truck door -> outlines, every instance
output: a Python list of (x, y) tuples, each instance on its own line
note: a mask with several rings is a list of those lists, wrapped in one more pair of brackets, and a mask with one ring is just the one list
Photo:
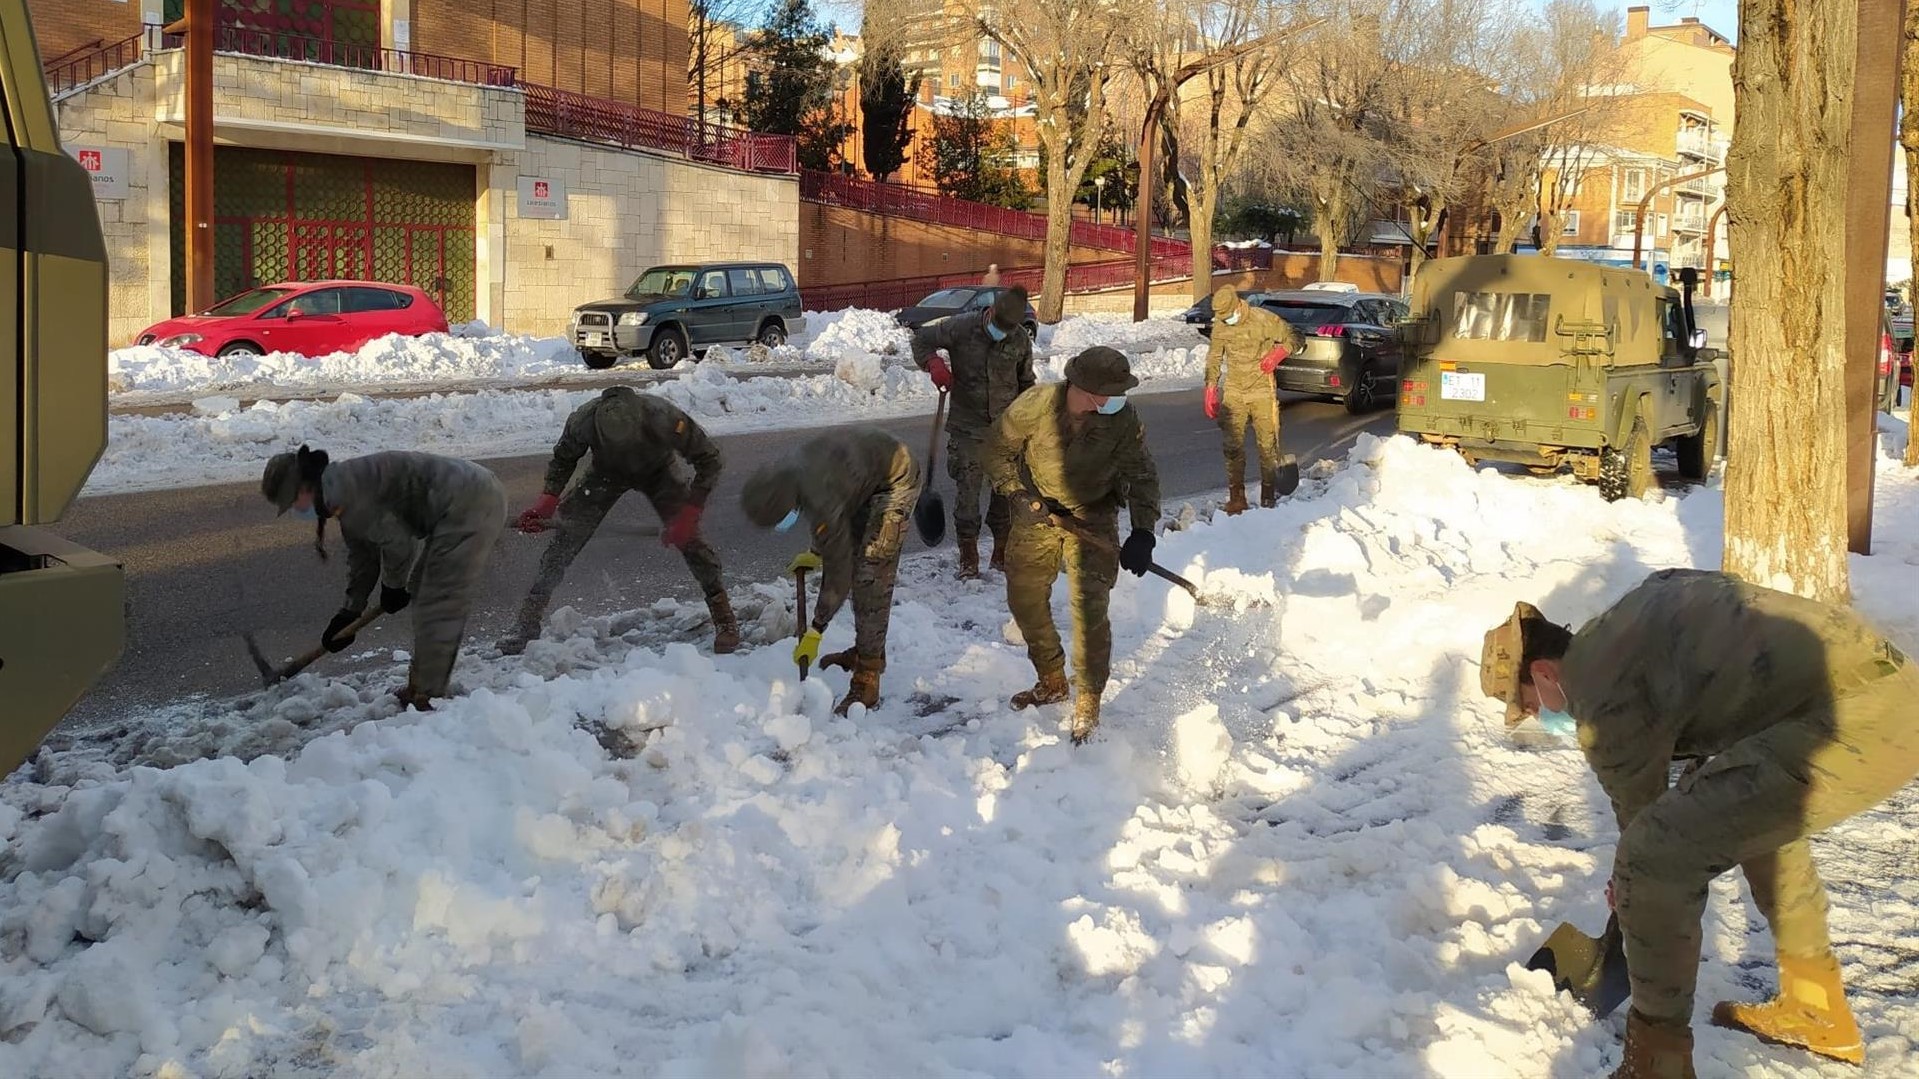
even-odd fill
[(1657, 390), (1652, 396), (1658, 415), (1646, 417), (1649, 430), (1655, 439), (1661, 438), (1669, 427), (1680, 422), (1689, 409), (1689, 402), (1684, 399), (1691, 389), (1691, 383), (1683, 371), (1690, 366), (1682, 350), (1686, 337), (1682, 306), (1674, 299), (1662, 298), (1658, 301), (1661, 338), (1660, 345), (1660, 372)]

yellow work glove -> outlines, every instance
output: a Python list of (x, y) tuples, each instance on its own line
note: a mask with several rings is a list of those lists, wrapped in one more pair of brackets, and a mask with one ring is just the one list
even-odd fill
[(803, 668), (810, 666), (818, 659), (821, 642), (821, 630), (809, 629), (800, 636), (793, 653), (794, 661)]
[(795, 556), (785, 571), (790, 575), (801, 571), (818, 572), (822, 569), (822, 561), (819, 555), (811, 551), (805, 551)]

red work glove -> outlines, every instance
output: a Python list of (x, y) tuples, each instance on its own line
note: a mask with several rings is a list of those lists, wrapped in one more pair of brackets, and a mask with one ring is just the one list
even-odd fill
[(517, 527), (520, 532), (527, 534), (537, 534), (544, 530), (547, 522), (558, 512), (559, 496), (542, 493), (533, 506), (523, 512), (518, 518)]
[(1272, 350), (1261, 360), (1260, 367), (1263, 373), (1271, 375), (1290, 353), (1285, 346), (1279, 345)]
[(1220, 391), (1216, 385), (1208, 385), (1204, 391), (1204, 411), (1207, 419), (1216, 419), (1220, 402)]
[(936, 352), (930, 360), (927, 369), (934, 386), (942, 391), (949, 390), (952, 384), (952, 374), (944, 352)]
[(700, 520), (702, 515), (702, 506), (690, 503), (681, 508), (666, 525), (662, 532), (662, 544), (675, 549), (682, 549), (698, 537)]

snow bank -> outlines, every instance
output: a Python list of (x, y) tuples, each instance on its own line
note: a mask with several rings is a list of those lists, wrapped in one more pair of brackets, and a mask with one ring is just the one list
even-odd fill
[(196, 392), (243, 389), (251, 391), (485, 380), (529, 380), (581, 367), (579, 355), (565, 339), (491, 334), (484, 323), (463, 324), (452, 333), (411, 337), (391, 335), (372, 341), (355, 352), (309, 357), (289, 353), (215, 358), (184, 350), (137, 347), (110, 352), (108, 359), (109, 388), (114, 394)]
[[(1064, 708), (1010, 712), (1004, 697), (1032, 679), (994, 582), (953, 583), (947, 552), (909, 560), (901, 575), (881, 707), (840, 720), (828, 710), (844, 674), (797, 681), (783, 640), (794, 623), (775, 586), (740, 591), (751, 650), (718, 659), (677, 641), (702, 639), (701, 615), (672, 603), (619, 619), (582, 620), (565, 611), (523, 657), (467, 656), (455, 677), (467, 694), (429, 715), (396, 715), (387, 695), (401, 668), (343, 681), (309, 675), (245, 702), (145, 717), (123, 741), (54, 751), (1, 787), (0, 1074), (1321, 1075), (1593, 1075), (1615, 1064), (1622, 1014), (1600, 1024), (1517, 965), (1561, 919), (1598, 929), (1615, 830), (1576, 748), (1518, 749), (1477, 684), (1480, 633), (1524, 597), (1572, 623), (1591, 617), (1656, 566), (1715, 564), (1720, 544), (1717, 490), (1607, 506), (1589, 488), (1503, 476), (1404, 440), (1362, 437), (1345, 465), (1317, 467), (1280, 508), (1166, 533), (1160, 558), (1227, 602), (1198, 609), (1157, 579), (1124, 577), (1114, 594), (1115, 674), (1100, 735), (1077, 751), (1063, 742)], [(1884, 811), (1841, 827), (1820, 850), (1847, 959), (1873, 958), (1853, 997), (1877, 1066), (1908, 1059), (1919, 1024), (1912, 953), (1900, 944), (1919, 899), (1885, 875), (1910, 861), (1910, 831)], [(1766, 981), (1771, 948), (1734, 878), (1724, 878), (1708, 914), (1699, 1006)], [(1699, 1024), (1701, 1074), (1803, 1075), (1811, 1058)], [(1911, 544), (1858, 563), (1873, 613), (1909, 603)], [(1919, 485), (1889, 465), (1881, 475), (1882, 521), (1919, 521)], [(850, 644), (850, 618), (839, 618), (824, 646)]]
[(806, 312), (806, 330), (789, 340), (789, 347), (814, 358), (835, 361), (843, 354), (904, 354), (909, 348), (910, 332), (899, 325), (892, 313), (854, 308), (831, 312)]

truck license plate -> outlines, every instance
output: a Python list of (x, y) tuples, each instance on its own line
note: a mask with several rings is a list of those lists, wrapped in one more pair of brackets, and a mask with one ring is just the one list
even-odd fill
[(585, 335), (587, 344), (592, 347), (604, 347), (607, 343), (607, 335), (602, 333), (589, 333)]
[(1485, 401), (1485, 377), (1484, 373), (1441, 372), (1441, 399), (1480, 402)]

